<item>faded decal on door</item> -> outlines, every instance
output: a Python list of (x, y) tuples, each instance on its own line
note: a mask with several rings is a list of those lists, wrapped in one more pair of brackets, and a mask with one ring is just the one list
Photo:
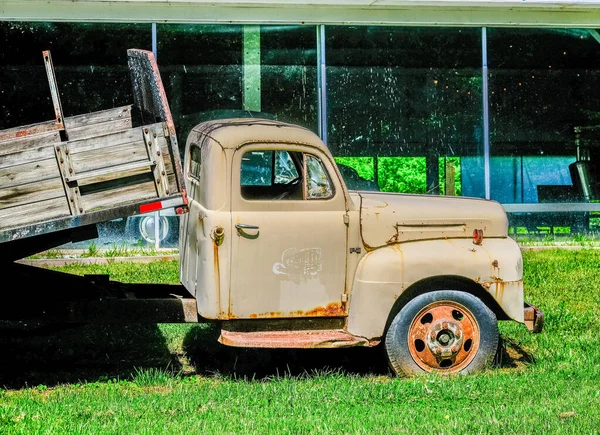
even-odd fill
[(314, 277), (322, 271), (322, 259), (321, 248), (304, 248), (300, 249), (294, 248), (289, 248), (282, 253), (281, 262), (276, 262), (273, 266), (273, 274), (294, 280), (301, 279), (305, 280), (310, 277)]

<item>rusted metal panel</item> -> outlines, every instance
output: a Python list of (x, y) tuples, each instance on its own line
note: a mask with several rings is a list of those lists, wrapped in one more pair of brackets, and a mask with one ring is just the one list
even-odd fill
[(544, 314), (539, 307), (526, 303), (525, 302), (524, 309), (524, 323), (530, 332), (537, 333), (542, 331), (544, 324)]
[(408, 344), (409, 352), (416, 364), (426, 372), (434, 368), (444, 369), (449, 373), (458, 373), (470, 364), (478, 351), (480, 340), (480, 334), (479, 325), (471, 312), (458, 303), (450, 301), (441, 301), (429, 305), (415, 317), (409, 329), (409, 337)]
[(221, 334), (218, 341), (226, 346), (243, 347), (266, 348), (338, 348), (362, 346), (369, 346), (369, 341), (361, 337), (354, 336), (343, 330), (311, 330), (289, 331), (269, 331), (247, 332), (234, 332), (225, 330), (221, 330)]
[(150, 116), (151, 121), (143, 123), (147, 124), (154, 123), (158, 119), (165, 122), (172, 146), (172, 159), (174, 164), (177, 177), (177, 190), (184, 192), (184, 198), (187, 204), (187, 199), (185, 192), (183, 173), (183, 167), (179, 156), (178, 147), (178, 140), (175, 131), (175, 126), (166, 94), (161, 78), (157, 63), (152, 52), (144, 50), (134, 49), (128, 49), (128, 63), (131, 74), (134, 101), (134, 105), (139, 108), (143, 118)]
[(319, 306), (309, 310), (299, 310), (288, 312), (274, 312), (252, 313), (247, 317), (253, 319), (258, 319), (277, 318), (286, 317), (290, 318), (297, 317), (341, 317), (346, 315), (346, 313), (342, 303), (331, 303), (324, 306)]

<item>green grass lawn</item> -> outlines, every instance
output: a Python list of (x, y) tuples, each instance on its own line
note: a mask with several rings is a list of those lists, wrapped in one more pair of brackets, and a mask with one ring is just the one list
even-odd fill
[[(263, 350), (226, 348), (215, 342), (218, 332), (212, 325), (136, 325), (86, 326), (51, 332), (33, 325), (22, 326), (6, 325), (0, 330), (0, 342), (3, 365), (0, 376), (0, 433), (91, 433), (95, 434), (216, 433), (294, 433), (373, 433), (460, 434), (487, 433), (510, 434), (555, 433), (600, 434), (600, 267), (600, 252), (593, 250), (524, 252), (526, 300), (540, 306), (546, 314), (545, 331), (534, 336), (518, 323), (501, 323), (502, 344), (494, 367), (474, 376), (399, 378), (392, 375), (386, 366), (382, 349), (298, 350)], [(158, 262), (149, 265), (118, 263), (106, 266), (70, 266), (62, 269), (76, 273), (110, 273), (114, 279), (133, 282), (178, 282), (178, 263)]]

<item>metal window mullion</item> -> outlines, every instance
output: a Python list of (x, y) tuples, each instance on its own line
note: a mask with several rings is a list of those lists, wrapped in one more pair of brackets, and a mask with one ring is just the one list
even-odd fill
[(318, 91), (318, 129), (319, 135), (323, 142), (327, 145), (327, 97), (326, 74), (325, 28), (325, 25), (317, 25), (317, 63)]
[(154, 21), (152, 24), (151, 32), (152, 36), (152, 51), (154, 55), (155, 59), (157, 59), (157, 25)]
[[(155, 238), (154, 247), (157, 251), (160, 247), (160, 212), (155, 210), (154, 215), (154, 236)], [(157, 61), (157, 26), (155, 22), (153, 22), (151, 28), (152, 50), (154, 56)]]
[(483, 123), (484, 167), (484, 176), (485, 196), (486, 200), (491, 198), (490, 177), (490, 152), (489, 119), (489, 96), (488, 73), (487, 50), (487, 30), (484, 26), (482, 29), (482, 83), (483, 87), (482, 91), (483, 103)]

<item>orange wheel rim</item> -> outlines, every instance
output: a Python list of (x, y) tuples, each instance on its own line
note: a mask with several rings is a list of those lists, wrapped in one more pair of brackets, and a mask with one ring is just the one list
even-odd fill
[(438, 371), (450, 373), (458, 372), (465, 368), (474, 358), (479, 348), (480, 336), (479, 325), (471, 312), (462, 305), (452, 301), (440, 301), (428, 305), (415, 316), (411, 324), (408, 334), (408, 345), (410, 354), (417, 365), (427, 372)]

